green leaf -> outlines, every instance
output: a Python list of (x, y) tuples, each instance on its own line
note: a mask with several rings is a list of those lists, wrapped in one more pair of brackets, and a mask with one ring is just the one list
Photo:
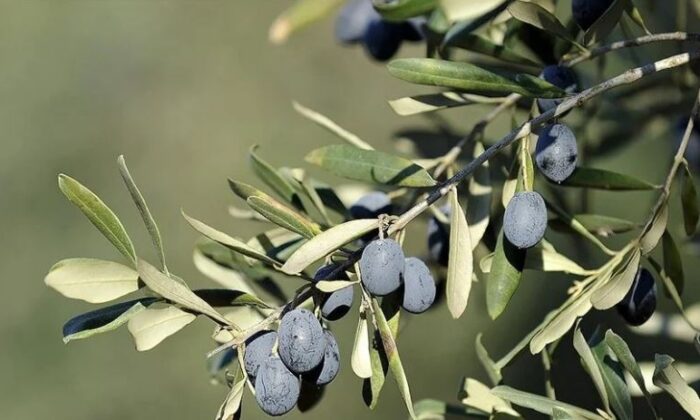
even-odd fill
[(663, 251), (663, 265), (665, 274), (670, 278), (679, 294), (683, 294), (684, 282), (684, 274), (681, 256), (677, 247), (673, 239), (668, 230), (665, 230), (662, 237)]
[(148, 297), (124, 302), (82, 314), (71, 319), (63, 326), (63, 339), (64, 343), (74, 340), (89, 338), (94, 335), (114, 330), (129, 321), (130, 318), (147, 307), (160, 299)]
[(162, 273), (144, 260), (138, 260), (138, 271), (140, 276), (143, 281), (152, 291), (165, 298), (184, 307), (207, 316), (224, 325), (232, 325), (229, 321), (220, 314), (205, 301), (198, 296), (185, 285)]
[(498, 45), (483, 37), (472, 33), (462, 33), (450, 39), (448, 46), (463, 49), (493, 57), (506, 62), (530, 66), (539, 66), (541, 65), (528, 58), (521, 55), (517, 52), (504, 45)]
[[(490, 222), (490, 215), (492, 191), (491, 180), (488, 161), (477, 168), (469, 179), (468, 188), (466, 216), (469, 229), (472, 249), (476, 248), (483, 237)], [(473, 154), (474, 158), (480, 155), (484, 152), (484, 145), (480, 142), (476, 142), (474, 146)]]
[(414, 410), (417, 420), (444, 420), (448, 418), (459, 417), (469, 418), (478, 413), (475, 413), (467, 408), (456, 404), (449, 404), (445, 402), (432, 399), (425, 399), (419, 401), (414, 404)]
[(382, 309), (375, 298), (372, 298), (372, 303), (374, 318), (381, 337), (383, 348), (388, 360), (390, 369), (397, 384), (401, 395), (406, 405), (410, 417), (415, 418), (409, 386), (401, 361), (397, 346), (389, 324), (386, 319)]
[(568, 179), (561, 183), (562, 186), (575, 187), (579, 187), (617, 191), (648, 190), (656, 189), (656, 186), (640, 179), (606, 170), (592, 168), (578, 167)]
[[(639, 225), (633, 222), (615, 217), (595, 214), (576, 214), (572, 216), (584, 229), (601, 237), (607, 237), (613, 234), (626, 233), (639, 227)], [(549, 221), (549, 226), (556, 230), (563, 231), (570, 231), (574, 229), (569, 226), (569, 222), (561, 218), (557, 218)]]
[(466, 216), (459, 203), (457, 189), (453, 188), (449, 194), (449, 198), (451, 209), (449, 251), (446, 292), (447, 304), (452, 317), (456, 319), (460, 317), (466, 309), (471, 288), (473, 269), (473, 255), (469, 227), (466, 220)]
[(349, 145), (330, 145), (312, 151), (305, 157), (308, 162), (315, 164), (332, 173), (339, 176), (365, 182), (410, 187), (429, 187), (435, 185), (435, 182), (425, 169), (406, 159), (377, 151), (360, 149)]
[(482, 333), (478, 333), (475, 342), (475, 350), (477, 357), (484, 368), (492, 383), (495, 385), (499, 384), (503, 379), (500, 367), (493, 360), (489, 355), (487, 351), (482, 342)]
[(453, 0), (439, 0), (440, 5), (448, 20), (452, 22), (470, 20), (482, 16), (502, 4), (511, 0), (485, 0), (475, 1)]
[(231, 307), (246, 306), (255, 307), (263, 309), (274, 309), (272, 307), (250, 292), (246, 292), (239, 290), (215, 289), (199, 289), (194, 291), (195, 296), (196, 295), (213, 307)]
[(456, 89), (473, 92), (488, 93), (494, 95), (501, 95), (517, 93), (527, 97), (556, 98), (562, 97), (567, 94), (560, 89), (543, 81), (534, 82), (527, 77), (522, 83), (505, 77), (468, 63), (456, 62), (426, 58), (408, 58), (392, 60), (387, 66), (390, 74), (400, 79), (412, 83)]
[(356, 147), (367, 150), (373, 150), (374, 148), (355, 134), (341, 127), (329, 118), (324, 115), (319, 113), (296, 102), (293, 102), (294, 109), (301, 115), (329, 131), (350, 144)]
[(201, 234), (215, 242), (216, 242), (236, 252), (271, 265), (276, 265), (278, 262), (264, 254), (261, 253), (239, 240), (232, 237), (209, 226), (200, 221), (190, 217), (182, 211), (183, 216), (192, 227)]
[(226, 398), (220, 407), (214, 420), (233, 420), (237, 418), (237, 414), (240, 415), (241, 402), (247, 379), (244, 370), (238, 367), (234, 376), (233, 384)]
[[(377, 405), (379, 401), (379, 397), (389, 371), (389, 359), (385, 351), (381, 333), (376, 327), (376, 319), (375, 322), (375, 329), (372, 333), (372, 340), (370, 348), (370, 356), (372, 372), (371, 378), (364, 381), (363, 388), (363, 399), (370, 409), (374, 409)], [(384, 297), (381, 306), (382, 313), (386, 319), (391, 333), (393, 337), (397, 337), (399, 324), (401, 296), (395, 292)]]
[(498, 104), (503, 102), (503, 98), (493, 98), (461, 92), (441, 92), (437, 93), (419, 95), (390, 100), (389, 104), (395, 113), (401, 116), (408, 116), (451, 108), (477, 104)]
[[(584, 276), (590, 274), (590, 271), (584, 269), (575, 262), (560, 254), (554, 250), (538, 245), (528, 250), (523, 268), (537, 271), (552, 272), (563, 272), (571, 274)], [(485, 273), (490, 273), (495, 253), (491, 253), (480, 260), (480, 270)]]
[(628, 3), (628, 0), (614, 0), (613, 2), (603, 15), (598, 18), (584, 34), (584, 44), (589, 45), (600, 41), (610, 34), (620, 20), (625, 9)]
[(85, 215), (93, 224), (128, 260), (134, 264), (136, 263), (136, 256), (133, 244), (121, 222), (112, 211), (100, 198), (87, 188), (74, 179), (64, 174), (60, 174), (58, 177), (59, 188), (67, 199), (81, 210)]
[(505, 309), (515, 291), (518, 287), (524, 266), (526, 251), (519, 249), (510, 243), (504, 236), (502, 230), (498, 237), (491, 269), (486, 286), (486, 295), (487, 309), (489, 314), (492, 319), (496, 319)]
[(698, 197), (693, 179), (687, 164), (683, 164), (684, 169), (681, 173), (681, 201), (682, 205), (685, 231), (688, 236), (692, 236), (697, 230), (698, 221), (700, 218), (700, 211), (698, 207)]
[(668, 218), (668, 206), (665, 202), (658, 210), (658, 211), (654, 216), (651, 224), (647, 226), (640, 242), (643, 255), (649, 254), (657, 246), (659, 241), (662, 237), (666, 229)]
[(376, 11), (381, 15), (383, 19), (390, 21), (403, 21), (410, 18), (426, 14), (430, 12), (437, 7), (437, 0), (399, 0), (388, 2), (381, 0), (373, 0), (373, 4)]
[(131, 317), (128, 323), (128, 329), (134, 340), (137, 351), (146, 351), (152, 349), (165, 339), (174, 334), (196, 319), (196, 315), (184, 311), (174, 306), (169, 306), (166, 308), (159, 309), (147, 308), (143, 310)]
[(126, 164), (124, 156), (120, 155), (118, 158), (118, 164), (121, 176), (139, 212), (154, 245), (158, 253), (159, 260), (164, 271), (168, 272), (165, 258), (165, 254), (161, 235), (158, 227), (152, 215), (144, 198), (132, 177)]
[(103, 260), (84, 258), (74, 258), (60, 261), (53, 266), (45, 278), (46, 285), (56, 290), (63, 295), (69, 298), (80, 299), (92, 303), (101, 303), (110, 301), (135, 291), (139, 289), (138, 274), (135, 270), (127, 266), (113, 262)]
[(579, 328), (576, 328), (574, 333), (573, 346), (581, 358), (582, 364), (591, 378), (596, 389), (602, 401), (606, 411), (610, 412), (610, 403), (607, 390), (599, 364), (597, 362), (592, 350), (589, 346)]
[(373, 374), (372, 363), (370, 356), (369, 329), (365, 311), (362, 310), (359, 317), (354, 342), (351, 358), (351, 366), (354, 373), (360, 378), (366, 379), (372, 377)]
[(292, 210), (276, 201), (273, 201), (266, 198), (252, 196), (248, 198), (247, 202), (250, 207), (267, 219), (276, 224), (290, 231), (295, 232), (307, 238), (311, 238), (320, 232), (319, 226), (305, 217)]
[(342, 224), (332, 227), (316, 236), (305, 243), (295, 252), (292, 254), (282, 267), (281, 270), (288, 274), (298, 274), (310, 265), (331, 253), (347, 243), (359, 238), (365, 234), (373, 230), (378, 229), (378, 219), (360, 219), (346, 222)]
[(652, 380), (654, 384), (671, 395), (692, 418), (700, 418), (700, 399), (695, 391), (689, 386), (673, 364), (675, 360), (667, 355), (659, 354), (655, 354), (655, 369)]
[(623, 370), (621, 364), (617, 361), (612, 359), (610, 355), (610, 351), (606, 343), (601, 337), (597, 343), (593, 343), (591, 348), (596, 362), (601, 373), (610, 403), (610, 407), (618, 419), (623, 420), (633, 420), (633, 409), (631, 397), (625, 380)]
[(510, 387), (501, 385), (492, 389), (492, 393), (496, 396), (512, 403), (512, 404), (531, 409), (540, 413), (552, 416), (554, 408), (559, 408), (575, 414), (585, 419), (594, 420), (603, 420), (603, 418), (599, 415), (575, 406), (545, 397), (517, 390)]
[(640, 258), (641, 254), (639, 250), (635, 248), (630, 255), (623, 266), (605, 283), (592, 294), (591, 298), (591, 302), (594, 307), (599, 310), (603, 310), (610, 309), (622, 300), (630, 289), (633, 283), (639, 267)]
[(296, 194), (295, 189), (286, 179), (280, 175), (278, 171), (268, 163), (259, 157), (255, 152), (258, 146), (252, 146), (249, 151), (250, 161), (253, 170), (258, 177), (277, 194), (286, 201), (295, 205), (296, 206), (300, 206), (299, 198)]
[(575, 43), (572, 36), (563, 24), (551, 13), (539, 5), (533, 2), (515, 1), (509, 6), (507, 10), (515, 19), (555, 35), (565, 40)]
[(605, 335), (605, 342), (610, 349), (615, 355), (617, 359), (634, 380), (642, 391), (655, 417), (658, 418), (652, 399), (651, 395), (646, 387), (645, 381), (640, 368), (637, 362), (625, 341), (611, 330), (608, 330)]

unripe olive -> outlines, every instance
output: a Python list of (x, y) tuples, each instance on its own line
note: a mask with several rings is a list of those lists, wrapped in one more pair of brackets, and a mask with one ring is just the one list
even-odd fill
[(644, 268), (640, 268), (637, 273), (630, 289), (622, 301), (617, 304), (616, 307), (620, 315), (632, 326), (639, 326), (646, 322), (653, 314), (656, 308), (657, 300), (656, 298), (657, 290), (654, 278), (650, 272)]
[(363, 251), (360, 261), (360, 266), (361, 280), (368, 292), (374, 295), (383, 296), (388, 294), (398, 289), (401, 283), (401, 277), (404, 271), (404, 255), (400, 245), (395, 241), (391, 239), (380, 239), (374, 241), (367, 245)]
[(507, 206), (504, 215), (503, 228), (506, 238), (514, 245), (519, 248), (529, 248), (537, 244), (543, 238), (547, 224), (547, 212), (545, 203), (541, 195), (536, 192), (532, 191), (530, 192), (519, 192), (514, 195)]
[(273, 416), (280, 416), (292, 410), (296, 404), (300, 393), (300, 381), (298, 377), (292, 373), (278, 357), (274, 356), (269, 356), (265, 362), (260, 368), (257, 376), (255, 380), (255, 385), (256, 399), (261, 409), (267, 414)]
[(402, 303), (402, 307), (407, 311), (416, 314), (424, 312), (433, 304), (436, 294), (436, 287), (435, 282), (429, 269), (424, 262), (415, 257), (405, 258), (405, 266), (403, 278), (404, 282), (404, 295)]
[(536, 147), (535, 156), (535, 160), (538, 168), (547, 178), (555, 182), (560, 183), (568, 178), (574, 171), (576, 167), (578, 152), (576, 137), (569, 127), (563, 124), (556, 123), (548, 125), (540, 131)]
[(323, 358), (326, 345), (326, 341), (322, 327), (314, 315), (308, 310), (301, 308), (287, 312), (282, 318), (278, 331), (278, 353), (282, 361), (291, 371), (299, 374), (310, 371), (320, 364)]

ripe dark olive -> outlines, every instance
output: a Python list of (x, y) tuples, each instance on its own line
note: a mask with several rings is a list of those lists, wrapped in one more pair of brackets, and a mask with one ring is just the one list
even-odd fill
[(278, 331), (278, 353), (282, 361), (291, 371), (299, 374), (310, 371), (320, 364), (324, 356), (326, 341), (322, 327), (314, 315), (306, 309), (295, 309), (283, 315)]
[(292, 373), (278, 357), (270, 355), (260, 369), (254, 383), (257, 403), (266, 414), (273, 416), (280, 416), (292, 410), (296, 404), (298, 400), (300, 392), (300, 381), (298, 377)]
[(653, 314), (656, 308), (657, 299), (656, 298), (657, 290), (654, 278), (650, 272), (644, 268), (638, 269), (638, 271), (631, 287), (622, 301), (618, 303), (616, 307), (620, 315), (632, 326), (639, 326), (646, 322)]
[[(540, 76), (542, 79), (563, 90), (567, 93), (573, 93), (577, 90), (578, 84), (575, 73), (570, 68), (557, 65), (549, 65), (544, 68)], [(544, 113), (558, 106), (564, 100), (560, 98), (561, 99), (537, 99), (538, 108), (540, 113)]]
[(578, 152), (576, 137), (569, 127), (563, 124), (550, 124), (540, 131), (536, 147), (535, 156), (536, 163), (540, 171), (549, 179), (555, 182), (560, 183), (568, 178), (574, 171), (576, 167)]
[(395, 241), (391, 239), (380, 239), (372, 242), (364, 248), (359, 264), (361, 276), (361, 280), (368, 292), (374, 295), (383, 296), (388, 294), (399, 288), (404, 270), (404, 255), (400, 245)]
[(274, 345), (277, 339), (277, 333), (274, 331), (262, 331), (249, 338), (246, 342), (244, 361), (246, 371), (251, 378), (255, 378), (260, 367), (270, 356)]
[[(428, 247), (431, 258), (438, 263), (445, 266), (448, 264), (449, 250), (449, 226), (442, 223), (435, 217), (431, 217), (428, 223), (427, 231), (428, 241)], [(448, 218), (451, 212), (449, 206), (445, 206), (440, 209)]]
[(435, 282), (429, 269), (424, 262), (417, 258), (413, 257), (405, 259), (405, 266), (403, 278), (404, 282), (404, 293), (402, 306), (406, 311), (417, 314), (424, 312), (433, 304), (436, 294), (436, 287)]
[(345, 44), (352, 44), (357, 43), (363, 40), (365, 33), (370, 22), (381, 17), (374, 9), (370, 0), (351, 0), (345, 4), (338, 15), (335, 22), (335, 36), (338, 41)]
[(572, 0), (572, 15), (575, 22), (584, 30), (588, 30), (604, 13), (612, 4), (615, 0)]
[(515, 246), (522, 249), (531, 247), (537, 244), (543, 238), (547, 224), (547, 212), (544, 200), (540, 194), (536, 192), (518, 192), (511, 199), (506, 208), (504, 215), (503, 228), (506, 238)]
[(391, 214), (393, 210), (393, 206), (389, 197), (386, 193), (379, 191), (373, 191), (363, 196), (352, 205), (349, 210), (352, 218), (357, 219), (376, 218), (383, 214)]
[[(323, 317), (328, 320), (333, 321), (337, 320), (345, 316), (352, 306), (354, 298), (354, 287), (351, 285), (325, 295), (321, 299), (321, 312)], [(342, 272), (332, 278), (326, 278), (336, 270), (337, 266), (333, 264), (329, 264), (318, 269), (314, 277), (314, 281), (325, 280), (347, 280), (346, 274)]]
[(340, 356), (338, 344), (333, 334), (329, 330), (325, 330), (324, 332), (327, 344), (323, 361), (320, 365), (311, 372), (303, 377), (306, 381), (314, 382), (317, 385), (325, 385), (331, 382), (338, 374), (340, 366)]
[(377, 61), (386, 61), (393, 57), (399, 49), (402, 42), (402, 28), (401, 24), (386, 21), (379, 19), (370, 21), (364, 37), (365, 48), (368, 54)]

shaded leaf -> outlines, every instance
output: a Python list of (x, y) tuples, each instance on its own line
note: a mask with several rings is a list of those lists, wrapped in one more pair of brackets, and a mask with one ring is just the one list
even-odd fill
[(700, 218), (700, 211), (698, 207), (698, 197), (693, 179), (687, 164), (682, 165), (684, 169), (681, 173), (681, 201), (682, 205), (685, 231), (688, 236), (692, 236), (696, 232), (699, 218)]
[(347, 178), (365, 182), (410, 187), (429, 187), (435, 185), (435, 182), (425, 169), (406, 159), (377, 151), (360, 149), (349, 145), (330, 145), (312, 151), (305, 157), (308, 162), (315, 164), (336, 175)]
[[(547, 272), (564, 272), (576, 275), (589, 275), (589, 271), (581, 267), (575, 262), (553, 250), (538, 245), (528, 249), (523, 269), (528, 269)], [(483, 273), (490, 273), (495, 253), (491, 253), (480, 260), (480, 268)]]
[(700, 399), (695, 391), (689, 386), (673, 364), (675, 360), (667, 355), (659, 354), (655, 354), (655, 370), (652, 379), (654, 384), (668, 393), (680, 404), (683, 409), (695, 419), (700, 418)]
[(524, 56), (504, 45), (498, 45), (483, 37), (472, 33), (463, 33), (451, 38), (448, 46), (459, 48), (493, 57), (501, 60), (507, 62), (529, 66), (539, 66), (539, 64)]
[(496, 385), (500, 383), (502, 379), (501, 369), (492, 359), (489, 355), (486, 349), (482, 343), (482, 333), (478, 333), (475, 342), (475, 350), (477, 357), (484, 368), (492, 383)]
[(288, 274), (298, 274), (314, 262), (319, 260), (336, 250), (345, 244), (361, 237), (365, 234), (373, 230), (378, 228), (378, 219), (360, 219), (349, 221), (333, 227), (321, 233), (302, 245), (297, 251), (292, 254), (282, 267), (281, 270)]
[(419, 401), (414, 404), (414, 410), (417, 420), (443, 420), (447, 418), (460, 417), (470, 418), (472, 415), (476, 414), (466, 407), (455, 404), (449, 404), (445, 402), (432, 399), (425, 399)]
[(133, 244), (121, 222), (113, 212), (100, 198), (87, 188), (74, 179), (64, 174), (60, 174), (58, 178), (59, 188), (67, 199), (81, 210), (85, 215), (102, 234), (130, 261), (135, 264), (136, 260), (136, 256)]
[(631, 397), (625, 380), (622, 368), (619, 362), (610, 358), (609, 349), (605, 341), (600, 339), (595, 343), (591, 344), (592, 353), (601, 373), (612, 411), (618, 419), (625, 420), (633, 420), (633, 409)]
[(543, 30), (573, 43), (573, 38), (561, 22), (551, 13), (539, 5), (533, 2), (516, 1), (509, 5), (507, 10), (515, 19)]
[[(595, 214), (577, 214), (572, 216), (586, 230), (599, 236), (606, 237), (615, 234), (628, 232), (639, 227), (639, 225), (633, 222), (615, 217)], [(574, 229), (570, 227), (568, 222), (559, 218), (557, 218), (549, 221), (549, 226), (556, 230), (563, 231), (570, 231)]]
[(684, 274), (681, 256), (677, 247), (673, 239), (668, 230), (665, 230), (662, 237), (663, 251), (663, 264), (665, 273), (673, 283), (679, 295), (683, 293), (684, 285)]
[(457, 189), (453, 188), (449, 194), (451, 213), (450, 219), (449, 250), (446, 293), (448, 307), (453, 318), (458, 319), (466, 309), (471, 288), (473, 269), (473, 258), (469, 227), (466, 220), (466, 216), (459, 203)]
[[(470, 238), (472, 249), (476, 248), (483, 237), (490, 222), (490, 214), (492, 191), (491, 180), (488, 161), (475, 170), (468, 183), (468, 191), (466, 215), (470, 233)], [(484, 145), (480, 142), (476, 142), (474, 147), (473, 154), (474, 158), (480, 155), (484, 152)]]
[(97, 334), (111, 331), (128, 322), (130, 318), (150, 305), (160, 300), (156, 298), (142, 298), (135, 300), (124, 302), (82, 314), (70, 319), (63, 327), (63, 339), (64, 343), (74, 340), (88, 338)]
[(610, 410), (609, 396), (603, 379), (603, 375), (592, 351), (582, 334), (579, 328), (576, 328), (574, 335), (573, 346), (581, 358), (581, 360), (587, 372), (593, 381), (595, 387), (601, 399), (606, 410)]
[(196, 315), (184, 311), (174, 306), (170, 306), (160, 309), (147, 308), (143, 310), (131, 317), (128, 323), (128, 329), (134, 339), (137, 351), (146, 351), (152, 349), (165, 339), (174, 334), (196, 319)]
[(277, 194), (287, 202), (292, 203), (296, 206), (300, 205), (299, 199), (293, 186), (273, 167), (268, 163), (259, 157), (255, 152), (258, 146), (252, 146), (249, 151), (250, 162), (254, 173), (269, 187)]
[(228, 307), (247, 306), (265, 309), (273, 309), (272, 307), (250, 292), (246, 292), (238, 290), (214, 289), (199, 289), (194, 291), (195, 296), (196, 295), (213, 307)]
[(254, 210), (270, 221), (286, 229), (299, 234), (307, 238), (311, 238), (321, 231), (319, 226), (305, 217), (275, 201), (270, 200), (266, 198), (252, 196), (247, 199), (248, 205)]
[(619, 21), (627, 5), (629, 0), (614, 0), (612, 4), (608, 8), (603, 15), (598, 18), (584, 34), (584, 44), (588, 45), (594, 43), (599, 42), (612, 32)]
[(505, 309), (515, 291), (518, 287), (524, 266), (526, 251), (517, 248), (509, 242), (501, 231), (498, 237), (491, 269), (486, 286), (486, 295), (487, 309), (489, 314), (492, 319), (496, 319)]
[(655, 189), (656, 186), (645, 181), (629, 176), (606, 170), (593, 168), (577, 167), (571, 176), (561, 183), (562, 186), (575, 187), (579, 187), (617, 191), (648, 190)]
[(466, 91), (487, 93), (495, 95), (503, 95), (513, 93), (517, 93), (527, 97), (558, 98), (566, 95), (564, 91), (542, 80), (536, 81), (526, 78), (521, 82), (507, 78), (469, 63), (423, 58), (394, 59), (387, 66), (390, 74), (404, 81), (418, 84), (458, 89)]
[(91, 303), (103, 303), (123, 296), (139, 289), (138, 274), (134, 269), (124, 265), (109, 261), (86, 258), (75, 258), (60, 261), (53, 266), (45, 278), (46, 285), (56, 290), (66, 297), (84, 300)]

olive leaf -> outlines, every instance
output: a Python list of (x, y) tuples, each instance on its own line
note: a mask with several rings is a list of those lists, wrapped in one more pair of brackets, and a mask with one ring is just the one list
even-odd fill
[(359, 219), (350, 221), (344, 223), (333, 227), (323, 232), (306, 242), (292, 254), (282, 267), (281, 271), (288, 274), (298, 274), (314, 262), (319, 260), (336, 250), (345, 244), (361, 237), (365, 234), (379, 227), (377, 219)]
[(451, 91), (445, 92), (426, 94), (400, 98), (388, 101), (392, 109), (397, 115), (406, 116), (432, 112), (450, 108), (465, 106), (476, 104), (484, 104), (501, 103), (504, 98), (495, 98), (460, 92)]
[[(577, 263), (552, 249), (546, 248), (541, 245), (528, 249), (523, 268), (532, 270), (548, 272), (563, 272), (571, 274), (584, 276), (590, 274), (590, 271), (585, 269), (577, 264)], [(480, 260), (480, 268), (483, 273), (490, 273), (495, 254), (491, 253)]]
[(503, 3), (507, 3), (511, 0), (488, 0), (474, 1), (452, 0), (439, 0), (440, 5), (448, 20), (452, 22), (459, 21), (467, 21), (483, 15)]
[(318, 225), (300, 214), (292, 210), (276, 201), (261, 197), (251, 196), (246, 200), (249, 206), (264, 217), (277, 225), (308, 238), (312, 237), (319, 233), (320, 229)]
[(76, 180), (64, 174), (60, 174), (58, 177), (59, 188), (66, 198), (83, 212), (85, 215), (102, 234), (131, 262), (136, 265), (136, 256), (133, 244), (124, 227), (121, 222), (110, 208), (95, 194)]
[(130, 267), (110, 261), (86, 258), (73, 258), (60, 261), (53, 266), (45, 278), (46, 285), (56, 290), (63, 295), (69, 298), (80, 299), (92, 303), (101, 303), (110, 301), (135, 291), (139, 289), (138, 273)]
[(662, 237), (663, 253), (663, 265), (665, 274), (668, 276), (673, 283), (679, 295), (683, 293), (684, 283), (684, 275), (682, 261), (680, 253), (670, 233), (666, 230), (665, 230)]
[(98, 334), (111, 331), (128, 322), (130, 318), (160, 299), (149, 297), (124, 302), (82, 314), (75, 317), (66, 322), (63, 328), (63, 339), (64, 343), (75, 340), (88, 338)]
[(356, 135), (341, 127), (329, 118), (324, 115), (319, 113), (296, 102), (293, 102), (294, 109), (301, 115), (313, 122), (326, 129), (348, 143), (356, 147), (367, 150), (373, 150), (374, 148), (366, 142)]
[(236, 370), (234, 377), (233, 384), (226, 398), (220, 407), (214, 420), (233, 420), (239, 417), (240, 413), (241, 402), (247, 379), (244, 370), (239, 367)]
[(610, 412), (610, 402), (607, 390), (600, 367), (591, 349), (585, 339), (580, 329), (577, 327), (574, 332), (573, 346), (579, 355), (584, 366), (587, 372), (593, 381), (595, 387), (602, 401), (606, 411)]
[(481, 364), (484, 368), (492, 383), (495, 385), (499, 384), (502, 380), (502, 376), (501, 369), (493, 360), (489, 355), (487, 351), (482, 342), (482, 333), (478, 333), (475, 340), (475, 352)]
[(365, 182), (410, 187), (429, 187), (435, 185), (435, 181), (425, 169), (409, 160), (378, 151), (361, 149), (348, 145), (330, 145), (312, 151), (305, 157), (308, 162), (315, 164), (332, 173), (339, 176)]
[(688, 236), (692, 236), (697, 230), (698, 221), (700, 218), (700, 211), (698, 207), (698, 197), (693, 179), (687, 164), (686, 162), (683, 166), (683, 170), (681, 173), (681, 201), (682, 205), (685, 231)]
[(449, 243), (449, 251), (446, 292), (447, 304), (452, 317), (456, 319), (460, 317), (466, 309), (471, 288), (473, 269), (473, 262), (472, 247), (469, 228), (466, 220), (466, 216), (459, 203), (457, 189), (453, 188), (449, 194), (450, 207), (451, 209)]
[(649, 254), (657, 246), (659, 241), (662, 237), (666, 229), (668, 218), (668, 211), (669, 211), (667, 203), (664, 203), (653, 217), (651, 224), (648, 225), (640, 241), (643, 256)]
[(246, 306), (264, 309), (273, 309), (273, 307), (268, 304), (256, 296), (255, 296), (253, 292), (246, 292), (238, 290), (214, 289), (198, 289), (193, 291), (195, 295), (199, 297), (213, 307), (231, 307)]
[(553, 415), (553, 409), (558, 408), (570, 412), (584, 419), (591, 420), (602, 420), (605, 418), (597, 414), (581, 408), (562, 402), (545, 397), (517, 390), (507, 386), (502, 385), (496, 387), (491, 390), (492, 394), (515, 405), (531, 409), (537, 412), (551, 416)]
[(124, 155), (118, 156), (118, 164), (121, 176), (139, 212), (154, 245), (158, 253), (159, 260), (164, 271), (168, 271), (165, 259), (165, 255), (162, 238), (157, 224), (143, 196), (130, 173), (125, 161)]
[(161, 309), (147, 308), (134, 315), (129, 319), (127, 327), (134, 340), (137, 351), (146, 351), (152, 349), (165, 339), (174, 334), (196, 319), (196, 315), (184, 311), (174, 306), (169, 306)]
[(502, 95), (516, 93), (528, 97), (557, 98), (565, 96), (565, 92), (558, 88), (544, 81), (522, 75), (522, 80), (510, 79), (469, 63), (457, 62), (427, 58), (394, 59), (387, 66), (390, 74), (400, 79), (411, 83), (457, 89), (471, 92), (488, 93), (494, 95)]
[(628, 175), (621, 174), (611, 171), (602, 169), (582, 167), (577, 167), (569, 178), (568, 178), (559, 185), (570, 187), (578, 187), (616, 191), (650, 190), (658, 187), (645, 181)]
[(258, 156), (256, 153), (258, 146), (254, 145), (249, 150), (250, 163), (254, 173), (269, 187), (277, 194), (286, 201), (296, 206), (300, 206), (299, 198), (296, 194), (296, 192), (292, 185), (282, 176), (280, 174), (278, 170)]
[(533, 2), (519, 1), (514, 1), (507, 9), (510, 14), (516, 19), (522, 22), (533, 26), (555, 35), (573, 44), (577, 44), (565, 26), (550, 12), (541, 6)]
[[(200, 248), (207, 246), (202, 243), (198, 243), (193, 253), (193, 262), (198, 271), (210, 279), (229, 289), (253, 294), (253, 292), (246, 279), (240, 272), (233, 270), (218, 263), (207, 256)], [(219, 245), (211, 241), (212, 244)], [(230, 252), (226, 249), (223, 250)]]
[(519, 285), (526, 256), (526, 252), (512, 245), (505, 237), (503, 231), (501, 231), (498, 238), (491, 268), (486, 286), (486, 295), (487, 309), (489, 314), (492, 319), (496, 319), (505, 309), (515, 291)]
[(454, 418), (458, 417), (471, 418), (478, 413), (466, 407), (455, 404), (449, 404), (445, 402), (432, 399), (425, 399), (419, 401), (414, 404), (414, 410), (417, 420), (443, 420), (447, 418)]
[(611, 33), (614, 28), (620, 20), (628, 4), (629, 0), (614, 0), (608, 8), (591, 26), (584, 34), (584, 44), (589, 45), (603, 40), (607, 35)]
[(373, 373), (372, 364), (370, 356), (369, 330), (365, 311), (361, 309), (355, 336), (351, 359), (351, 366), (354, 373), (359, 377), (365, 379), (372, 377)]
[[(386, 377), (390, 369), (389, 360), (385, 348), (385, 344), (382, 339), (382, 335), (380, 331), (376, 326), (376, 317), (375, 320), (375, 328), (371, 335), (372, 339), (370, 350), (370, 357), (372, 369), (372, 377), (364, 381), (363, 388), (363, 398), (370, 409), (374, 409), (379, 401), (379, 397), (385, 383)], [(396, 337), (398, 333), (401, 300), (400, 293), (394, 292), (384, 297), (381, 306), (382, 313), (387, 321), (392, 337)]]
[(528, 66), (540, 67), (540, 64), (526, 57), (504, 45), (498, 45), (483, 37), (472, 33), (460, 33), (450, 39), (448, 46), (462, 49), (486, 55), (506, 62)]
[(558, 217), (549, 221), (549, 227), (559, 231), (570, 231), (575, 230), (571, 225), (572, 221), (576, 221), (587, 231), (602, 237), (607, 237), (613, 234), (626, 233), (639, 227), (639, 224), (623, 219), (610, 216), (595, 214), (574, 214), (569, 221), (562, 217)]
[[(477, 169), (469, 180), (468, 186), (467, 207), (466, 211), (467, 225), (469, 226), (470, 238), (472, 249), (476, 249), (479, 243), (482, 239), (490, 222), (490, 214), (492, 194), (491, 178), (489, 170), (489, 165), (487, 161)], [(484, 152), (484, 145), (480, 142), (475, 142), (474, 149), (472, 154), (475, 158)]]
[(317, 282), (314, 284), (315, 288), (325, 293), (331, 293), (343, 289), (347, 287), (351, 287), (359, 282), (358, 281), (336, 280), (323, 280)]
[(460, 395), (462, 404), (489, 415), (493, 413), (500, 413), (517, 418), (522, 417), (510, 405), (507, 401), (495, 395), (487, 386), (480, 382), (471, 378), (465, 378), (462, 385)]
[(385, 20), (392, 21), (403, 21), (407, 19), (425, 14), (431, 11), (437, 7), (438, 0), (399, 0), (388, 2), (381, 0), (372, 0), (375, 9)]
[(181, 283), (162, 273), (144, 260), (139, 260), (137, 267), (140, 277), (143, 281), (152, 291), (165, 298), (186, 308), (207, 316), (224, 325), (232, 325), (229, 321), (220, 314), (205, 301), (194, 293), (188, 287)]
[(662, 354), (655, 354), (655, 368), (652, 380), (654, 384), (671, 395), (692, 418), (700, 418), (700, 399), (695, 391), (689, 386), (673, 364), (675, 361), (672, 357)]
[(594, 307), (599, 310), (605, 310), (614, 306), (622, 300), (630, 289), (633, 283), (638, 270), (641, 254), (638, 249), (634, 249), (625, 263), (612, 277), (592, 294), (591, 298), (591, 302)]

